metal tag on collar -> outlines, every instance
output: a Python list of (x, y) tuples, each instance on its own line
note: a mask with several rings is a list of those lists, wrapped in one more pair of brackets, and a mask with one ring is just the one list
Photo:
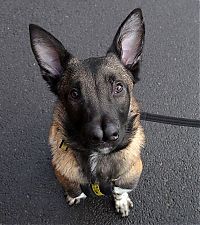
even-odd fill
[(60, 148), (65, 151), (67, 151), (68, 147), (64, 140), (63, 139), (59, 147)]
[(95, 184), (91, 184), (91, 188), (94, 194), (98, 196), (104, 196), (104, 195), (101, 191), (98, 183), (93, 183)]

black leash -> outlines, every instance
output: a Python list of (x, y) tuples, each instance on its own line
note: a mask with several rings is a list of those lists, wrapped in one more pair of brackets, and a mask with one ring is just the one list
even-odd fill
[(141, 120), (156, 122), (161, 123), (175, 125), (182, 126), (193, 127), (200, 128), (200, 120), (189, 119), (183, 118), (178, 118), (169, 116), (165, 116), (161, 115), (153, 114), (145, 112), (141, 112)]

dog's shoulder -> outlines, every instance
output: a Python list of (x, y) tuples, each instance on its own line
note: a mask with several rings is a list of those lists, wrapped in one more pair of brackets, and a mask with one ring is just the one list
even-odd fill
[(55, 170), (63, 176), (69, 178), (67, 179), (79, 182), (81, 182), (80, 181), (84, 183), (85, 179), (79, 164), (78, 161), (76, 152), (73, 151), (67, 144), (67, 140), (65, 134), (63, 121), (64, 121), (65, 116), (63, 108), (64, 107), (61, 102), (56, 102), (53, 113), (53, 118), (49, 133), (49, 143), (51, 147), (52, 157), (52, 164)]

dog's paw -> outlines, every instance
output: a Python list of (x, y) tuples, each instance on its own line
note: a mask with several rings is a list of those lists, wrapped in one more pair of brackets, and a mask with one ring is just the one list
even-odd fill
[(81, 193), (78, 197), (72, 198), (71, 196), (67, 195), (66, 196), (66, 200), (67, 202), (70, 206), (75, 204), (79, 204), (81, 199), (85, 199), (87, 196), (83, 193)]
[(115, 195), (114, 197), (115, 201), (115, 207), (117, 212), (120, 213), (121, 213), (122, 217), (125, 217), (129, 215), (130, 208), (134, 207), (133, 206), (133, 203), (130, 198), (129, 199), (128, 193), (125, 192), (125, 193), (119, 195)]

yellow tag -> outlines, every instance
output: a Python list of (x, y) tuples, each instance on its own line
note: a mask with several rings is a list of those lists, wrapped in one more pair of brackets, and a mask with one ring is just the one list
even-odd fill
[(65, 151), (69, 148), (68, 147), (67, 144), (63, 141), (62, 142), (60, 148)]
[(98, 196), (103, 196), (104, 195), (100, 190), (100, 188), (98, 184), (96, 183), (95, 183), (91, 185), (93, 192)]

